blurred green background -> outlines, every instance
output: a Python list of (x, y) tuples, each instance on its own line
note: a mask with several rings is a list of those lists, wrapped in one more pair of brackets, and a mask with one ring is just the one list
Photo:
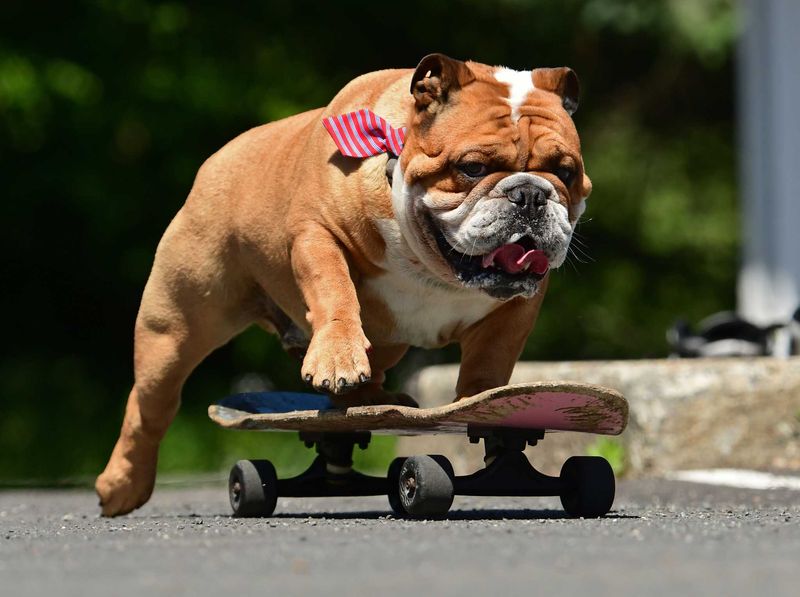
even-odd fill
[[(569, 65), (580, 75), (583, 97), (576, 119), (594, 188), (573, 260), (554, 276), (542, 316), (523, 358), (550, 360), (665, 356), (664, 331), (678, 314), (692, 320), (733, 305), (739, 246), (733, 123), (733, 58), (737, 21), (733, 0), (514, 0), (404, 1), (401, 7), (380, 2), (150, 2), (142, 0), (97, 0), (65, 3), (4, 1), (0, 27), (0, 173), (4, 198), (2, 307), (6, 330), (0, 365), (0, 484), (83, 482), (101, 470), (115, 440), (132, 377), (132, 330), (138, 303), (160, 235), (181, 205), (203, 160), (234, 136), (252, 126), (325, 104), (348, 80), (364, 72), (389, 67), (413, 67), (422, 56), (433, 51), (516, 68)], [(206, 405), (256, 377), (281, 389), (299, 389), (299, 365), (281, 353), (278, 341), (252, 329), (203, 362), (184, 389), (184, 406), (162, 447), (161, 473), (219, 471), (240, 457), (275, 455), (285, 473), (299, 469), (312, 455), (284, 436), (219, 431), (205, 418)], [(457, 349), (412, 352), (389, 379), (395, 386), (422, 364), (458, 360)], [(373, 465), (387, 460), (391, 439), (370, 453)]]

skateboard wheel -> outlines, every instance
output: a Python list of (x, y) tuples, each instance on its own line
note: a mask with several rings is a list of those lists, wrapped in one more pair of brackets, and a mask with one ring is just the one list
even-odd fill
[(400, 501), (405, 511), (413, 517), (423, 518), (444, 516), (448, 511), (453, 501), (454, 492), (451, 474), (452, 466), (448, 467), (449, 471), (438, 462), (439, 458), (428, 456), (413, 456), (405, 460), (401, 466), (398, 485)]
[(400, 488), (399, 484), (400, 478), (400, 471), (407, 457), (397, 457), (390, 464), (387, 475), (388, 489), (388, 498), (390, 506), (393, 512), (398, 515), (403, 516), (408, 515), (402, 503), (400, 496)]
[(232, 467), (229, 477), (229, 495), (234, 517), (268, 517), (274, 512), (277, 501), (277, 477), (275, 469), (271, 462), (267, 460), (240, 460)]
[(609, 512), (613, 504), (615, 493), (615, 480), (613, 471), (610, 465), (604, 458), (596, 456), (576, 456), (568, 458), (562, 467), (560, 477), (565, 487), (560, 497), (562, 505), (569, 515), (575, 517), (592, 518), (602, 516)]
[(440, 455), (427, 455), (431, 458), (438, 463), (447, 474), (452, 481), (455, 477), (454, 469), (450, 461), (444, 455)]

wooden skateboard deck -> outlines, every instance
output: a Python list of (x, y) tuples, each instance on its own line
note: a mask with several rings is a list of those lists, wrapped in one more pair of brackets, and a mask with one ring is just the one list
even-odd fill
[(553, 431), (577, 431), (616, 436), (624, 430), (628, 420), (628, 404), (624, 397), (615, 390), (595, 385), (570, 382), (536, 382), (495, 388), (450, 404), (433, 408), (417, 408), (392, 405), (364, 406), (336, 409), (325, 395), (283, 392), (246, 393), (229, 396), (208, 409), (209, 417), (222, 427), (233, 429), (315, 432), (369, 432), (387, 435), (412, 435), (446, 433), (466, 433), (469, 427), (531, 429)]

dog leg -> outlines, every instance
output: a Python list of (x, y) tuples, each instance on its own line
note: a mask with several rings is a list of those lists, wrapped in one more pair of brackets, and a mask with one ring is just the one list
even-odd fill
[(124, 514), (143, 505), (151, 495), (155, 480), (159, 444), (178, 410), (183, 383), (191, 372), (211, 351), (224, 343), (243, 327), (225, 323), (214, 325), (211, 317), (203, 316), (202, 327), (179, 325), (159, 326), (145, 314), (140, 316), (135, 335), (135, 384), (129, 396), (120, 435), (106, 468), (96, 481), (96, 490), (99, 496), (103, 515), (110, 516)]
[(460, 340), (462, 355), (456, 389), (456, 399), (472, 396), (483, 391), (507, 384), (527, 339), (535, 324), (546, 291), (548, 276), (541, 283), (539, 292), (532, 298), (527, 300), (519, 298), (512, 299), (466, 330)]
[[(485, 318), (467, 329), (461, 340), (462, 356), (456, 390), (456, 400), (475, 395), (483, 391), (508, 384), (515, 365), (534, 326), (543, 300), (549, 278), (545, 278), (538, 294), (530, 300), (514, 299), (491, 313)], [(493, 462), (501, 448), (499, 441), (490, 437), (484, 441), (485, 454), (484, 459), (487, 466)]]
[(200, 254), (202, 245), (180, 230), (180, 216), (166, 233), (157, 253), (153, 269), (144, 291), (135, 329), (134, 350), (134, 386), (129, 396), (120, 435), (105, 469), (98, 478), (95, 486), (104, 515), (109, 516), (124, 514), (142, 505), (149, 499), (154, 485), (159, 444), (179, 408), (181, 388), (191, 372), (207, 355), (246, 327), (253, 315), (236, 307), (241, 294), (236, 292), (236, 285), (217, 277), (218, 267), (210, 267), (214, 260)]
[(341, 394), (369, 381), (372, 374), (367, 353), (372, 347), (364, 333), (360, 316), (360, 307), (347, 261), (341, 246), (329, 231), (320, 225), (310, 224), (295, 236), (291, 251), (292, 269), (308, 309), (306, 317), (312, 328), (312, 337), (300, 371), (303, 379), (319, 391), (336, 394)]

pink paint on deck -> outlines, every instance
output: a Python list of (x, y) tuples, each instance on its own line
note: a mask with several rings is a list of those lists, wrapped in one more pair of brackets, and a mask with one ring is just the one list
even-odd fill
[(593, 431), (615, 431), (623, 426), (619, 412), (606, 406), (597, 398), (589, 395), (561, 392), (542, 392), (533, 394), (522, 394), (510, 396), (493, 401), (494, 405), (514, 409), (511, 414), (492, 424), (503, 427), (530, 428), (553, 430), (586, 430), (586, 423), (581, 420), (580, 411), (586, 408), (592, 408), (605, 415)]

